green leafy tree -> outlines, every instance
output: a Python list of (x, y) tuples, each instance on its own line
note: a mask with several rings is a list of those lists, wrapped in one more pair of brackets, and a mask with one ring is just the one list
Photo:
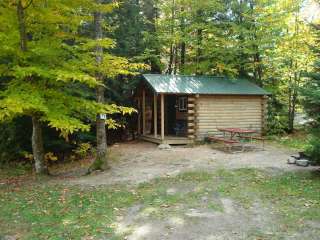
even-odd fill
[[(90, 120), (94, 120), (98, 113), (112, 114), (117, 113), (130, 113), (134, 109), (119, 107), (114, 104), (107, 104), (83, 98), (80, 90), (74, 91), (76, 85), (83, 85), (93, 88), (104, 85), (100, 78), (96, 78), (97, 74), (112, 76), (121, 73), (125, 74), (137, 66), (131, 66), (126, 59), (117, 58), (107, 53), (100, 63), (96, 64), (94, 53), (97, 47), (110, 48), (115, 44), (109, 39), (94, 39), (82, 36), (79, 31), (83, 24), (88, 23), (92, 18), (92, 13), (98, 10), (103, 12), (112, 10), (113, 6), (109, 4), (105, 5), (95, 3), (88, 0), (70, 1), (56, 0), (52, 1), (32, 0), (5, 0), (0, 3), (0, 58), (2, 59), (0, 67), (1, 75), (7, 79), (4, 91), (0, 92), (0, 121), (9, 121), (20, 115), (26, 115), (31, 117), (33, 126), (32, 141), (33, 156), (35, 161), (35, 168), (37, 173), (47, 173), (48, 169), (44, 160), (44, 152), (42, 130), (42, 126), (46, 125), (57, 130), (66, 138), (71, 134), (77, 131), (88, 131), (90, 127)], [(110, 118), (109, 123), (115, 127), (114, 123)]]
[(301, 13), (302, 1), (292, 1), (289, 7), (287, 7), (291, 13), (286, 20), (286, 27), (283, 33), (281, 40), (277, 45), (272, 58), (272, 62), (270, 65), (273, 71), (270, 71), (270, 76), (278, 80), (277, 85), (279, 90), (276, 96), (283, 105), (286, 106), (287, 132), (292, 133), (294, 129), (294, 120), (297, 109), (300, 103), (299, 89), (308, 81), (307, 74), (308, 72), (312, 71), (315, 58), (314, 54), (310, 48), (311, 45), (313, 45), (315, 40), (310, 27), (301, 17)]
[(316, 58), (314, 62), (314, 70), (308, 74), (309, 80), (304, 85), (301, 91), (303, 98), (302, 102), (305, 110), (309, 117), (314, 121), (311, 129), (312, 138), (310, 142), (308, 147), (307, 152), (311, 157), (316, 162), (320, 163), (320, 50), (319, 46), (320, 40), (320, 25), (317, 23), (313, 23), (313, 31), (315, 35), (316, 40), (310, 49), (315, 53)]

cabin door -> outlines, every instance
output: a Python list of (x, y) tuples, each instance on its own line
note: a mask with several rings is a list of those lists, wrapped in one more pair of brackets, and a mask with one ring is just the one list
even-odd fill
[(175, 135), (175, 131), (174, 129), (176, 126), (176, 96), (174, 95), (168, 95), (166, 98), (167, 102), (166, 102), (167, 124), (167, 133), (170, 135)]

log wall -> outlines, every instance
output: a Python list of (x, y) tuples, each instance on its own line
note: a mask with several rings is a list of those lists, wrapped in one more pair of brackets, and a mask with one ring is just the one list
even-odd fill
[(264, 122), (266, 112), (265, 109), (265, 99), (261, 96), (211, 96), (201, 95), (197, 98), (195, 120), (196, 118), (196, 127), (195, 131), (197, 140), (202, 140), (209, 132), (218, 135), (222, 134), (216, 128), (230, 128), (230, 127), (256, 130), (260, 134), (263, 132), (265, 121)]

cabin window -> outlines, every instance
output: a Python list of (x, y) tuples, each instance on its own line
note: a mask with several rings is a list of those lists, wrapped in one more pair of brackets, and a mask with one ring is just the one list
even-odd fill
[(187, 97), (179, 97), (178, 100), (178, 109), (180, 112), (184, 112), (187, 111)]

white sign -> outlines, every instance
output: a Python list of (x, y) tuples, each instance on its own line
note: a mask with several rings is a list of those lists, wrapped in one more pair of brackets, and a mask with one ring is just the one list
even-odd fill
[(106, 114), (100, 114), (100, 119), (102, 120), (106, 120)]

